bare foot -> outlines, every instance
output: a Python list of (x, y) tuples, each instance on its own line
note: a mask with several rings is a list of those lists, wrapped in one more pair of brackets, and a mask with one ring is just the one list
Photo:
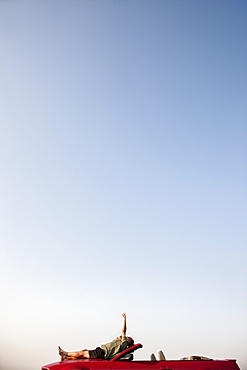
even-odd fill
[(58, 348), (59, 354), (61, 358), (61, 361), (64, 361), (66, 358), (67, 352), (66, 352), (63, 350), (62, 350), (60, 346)]

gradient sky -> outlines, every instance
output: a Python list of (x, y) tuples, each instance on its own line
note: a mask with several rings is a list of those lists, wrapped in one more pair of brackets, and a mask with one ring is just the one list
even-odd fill
[(162, 349), (169, 360), (194, 354), (218, 358), (236, 358), (242, 370), (247, 370), (247, 235), (246, 231), (247, 209), (247, 107), (247, 45), (247, 2), (240, 0), (32, 0), (0, 1), (1, 47), (1, 288), (0, 367), (5, 370), (38, 370), (42, 365), (58, 360), (57, 345), (67, 350), (90, 349), (107, 342), (120, 334), (123, 310), (127, 312), (128, 334), (144, 345), (135, 358), (146, 358)]

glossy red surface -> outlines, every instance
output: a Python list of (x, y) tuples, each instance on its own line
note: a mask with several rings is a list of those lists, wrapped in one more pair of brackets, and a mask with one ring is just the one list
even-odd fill
[(109, 361), (98, 359), (86, 359), (57, 362), (43, 366), (42, 366), (41, 370), (240, 370), (235, 360), (170, 360), (162, 361), (140, 360), (126, 360), (122, 358), (126, 355), (132, 353), (139, 348), (143, 348), (141, 344), (136, 344), (119, 354)]

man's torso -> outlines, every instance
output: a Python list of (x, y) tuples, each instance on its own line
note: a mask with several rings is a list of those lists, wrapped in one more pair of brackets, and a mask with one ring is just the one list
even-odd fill
[(116, 339), (106, 344), (101, 345), (101, 347), (105, 352), (105, 359), (109, 360), (111, 359), (120, 352), (121, 352), (126, 349), (127, 349), (127, 342), (125, 337), (122, 337), (122, 339)]

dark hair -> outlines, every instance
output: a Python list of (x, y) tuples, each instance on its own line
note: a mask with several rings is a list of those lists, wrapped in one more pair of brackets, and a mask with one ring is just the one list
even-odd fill
[(134, 340), (130, 337), (128, 337), (127, 342), (128, 347), (130, 347), (134, 345)]

